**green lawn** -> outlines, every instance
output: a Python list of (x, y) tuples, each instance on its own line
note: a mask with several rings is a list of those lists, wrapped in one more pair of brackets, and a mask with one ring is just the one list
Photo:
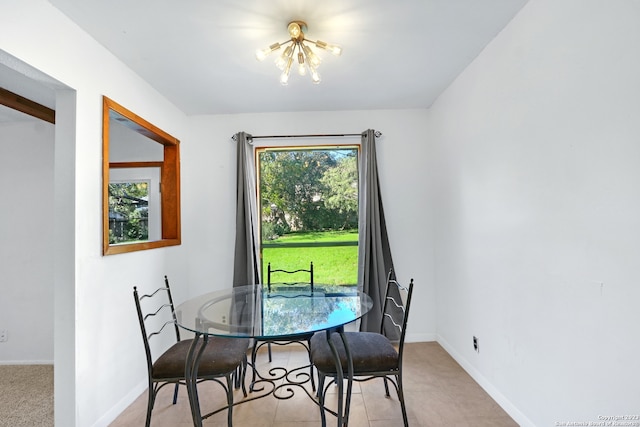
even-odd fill
[[(267, 265), (270, 261), (273, 268), (292, 270), (309, 267), (309, 261), (314, 263), (314, 283), (319, 284), (344, 285), (357, 283), (357, 273), (358, 251), (357, 246), (350, 246), (322, 247), (314, 247), (292, 248), (288, 247), (268, 248), (263, 248), (263, 276), (266, 280)], [(322, 243), (342, 241), (357, 242), (358, 238), (357, 230), (353, 231), (336, 231), (322, 232), (292, 233), (267, 243), (302, 243), (313, 242)], [(284, 281), (309, 280), (302, 277), (278, 277), (272, 274), (272, 281)]]

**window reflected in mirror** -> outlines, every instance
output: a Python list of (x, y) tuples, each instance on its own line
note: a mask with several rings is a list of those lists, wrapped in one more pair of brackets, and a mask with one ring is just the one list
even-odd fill
[(128, 182), (115, 182), (112, 180), (109, 184), (109, 244), (140, 242), (144, 242), (149, 240), (149, 192), (150, 181)]
[(175, 138), (104, 96), (103, 131), (103, 251), (105, 255), (141, 250), (180, 244), (179, 150), (179, 141)]

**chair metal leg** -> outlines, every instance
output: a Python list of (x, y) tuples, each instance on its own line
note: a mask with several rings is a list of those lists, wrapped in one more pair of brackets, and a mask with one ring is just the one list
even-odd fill
[(232, 427), (233, 417), (232, 419), (233, 413), (233, 385), (232, 374), (230, 373), (226, 375), (227, 385), (226, 389), (227, 393), (228, 415), (228, 427)]
[[(344, 421), (343, 416), (344, 415), (343, 408), (343, 401), (342, 397), (344, 396), (343, 371), (338, 350), (331, 339), (331, 330), (326, 330), (326, 338), (335, 362), (336, 370), (335, 382), (338, 387), (338, 398), (336, 414), (337, 414), (337, 425), (341, 427)], [(350, 357), (347, 345), (344, 339), (344, 332), (342, 328), (338, 328), (338, 332), (341, 337), (347, 353), (347, 359), (350, 363)], [(353, 372), (352, 364), (348, 371), (351, 376)], [(348, 406), (348, 399), (347, 404)]]
[(242, 362), (235, 370), (233, 374), (234, 384), (234, 389), (238, 389), (242, 387), (243, 393), (245, 397), (247, 396), (245, 384), (246, 371), (248, 362), (246, 354), (245, 354)]
[[(354, 371), (352, 358), (349, 346), (347, 342), (343, 326), (338, 331), (342, 340), (346, 355), (348, 368), (347, 372), (348, 372), (347, 378), (348, 378), (346, 394), (346, 399), (344, 413), (345, 415), (343, 421), (345, 427), (348, 425), (348, 419), (350, 411), (350, 406), (352, 394), (353, 380), (353, 375)], [(340, 390), (340, 396), (342, 396), (342, 390)], [(337, 421), (340, 422), (340, 417)]]
[(306, 349), (308, 353), (308, 357), (310, 365), (310, 378), (313, 392), (314, 391), (315, 393), (316, 389), (314, 377), (314, 367), (312, 361), (310, 347), (311, 349), (311, 343), (310, 345), (311, 338), (307, 339), (307, 344)]
[(233, 381), (233, 385), (234, 389), (239, 389), (240, 387), (240, 366), (238, 366), (234, 371), (232, 377)]
[(177, 402), (178, 393), (179, 387), (179, 383), (176, 383), (175, 386), (174, 391), (173, 402), (174, 406)]
[(326, 427), (326, 417), (324, 405), (324, 389), (325, 377), (322, 373), (318, 372), (318, 385), (317, 394), (319, 402), (320, 413), (321, 417), (321, 423), (322, 427)]
[(403, 417), (404, 427), (409, 427), (407, 414), (404, 396), (403, 389), (402, 379), (402, 375), (400, 373), (396, 376), (398, 397), (401, 405), (402, 415)]
[(147, 408), (147, 412), (145, 426), (148, 427), (150, 426), (151, 416), (155, 400), (155, 397), (156, 391), (153, 383), (150, 383), (149, 386), (148, 403)]
[(387, 377), (383, 377), (384, 385), (385, 389), (385, 393), (386, 397), (390, 397), (390, 394), (388, 385), (388, 381)]
[(247, 398), (247, 392), (245, 383), (247, 367), (247, 358), (245, 354), (242, 364), (238, 367), (239, 375), (239, 379), (241, 387), (243, 392), (243, 396)]
[(250, 386), (249, 391), (252, 392), (254, 391), (254, 387), (257, 377), (256, 359), (257, 349), (257, 342), (255, 339), (251, 355), (252, 377), (251, 383)]
[[(202, 355), (204, 352), (207, 345), (209, 336), (207, 335), (196, 334), (194, 337), (189, 349), (185, 366), (185, 381), (189, 397), (190, 407), (195, 427), (202, 427), (202, 418), (200, 408), (197, 385), (197, 380), (198, 368)], [(196, 352), (200, 339), (202, 339), (202, 343)], [(230, 374), (227, 374), (230, 382)]]
[(268, 343), (267, 348), (268, 346), (268, 359), (270, 363), (272, 362), (272, 358), (271, 343)]

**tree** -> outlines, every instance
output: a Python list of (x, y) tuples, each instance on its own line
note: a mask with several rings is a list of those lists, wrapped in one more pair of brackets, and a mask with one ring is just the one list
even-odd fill
[(264, 219), (284, 230), (313, 230), (325, 227), (327, 214), (325, 206), (321, 199), (324, 189), (321, 179), (328, 168), (336, 166), (336, 161), (329, 150), (290, 150), (286, 151), (266, 151), (260, 153), (260, 184), (261, 208)]
[(329, 209), (335, 211), (342, 222), (341, 228), (350, 228), (357, 226), (358, 214), (358, 181), (357, 160), (355, 153), (340, 157), (336, 166), (327, 170), (321, 180), (327, 192), (323, 198), (325, 206)]
[(127, 182), (125, 183), (109, 183), (108, 187), (109, 191), (110, 243), (118, 243), (137, 240), (148, 240), (148, 182)]

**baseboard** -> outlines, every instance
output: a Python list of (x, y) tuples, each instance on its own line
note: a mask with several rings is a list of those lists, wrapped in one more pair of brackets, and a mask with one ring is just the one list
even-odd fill
[(148, 382), (145, 378), (140, 384), (135, 387), (97, 421), (93, 425), (92, 427), (107, 427), (138, 398), (141, 394), (147, 390), (148, 386)]
[(405, 342), (407, 343), (418, 342), (430, 342), (437, 341), (437, 337), (435, 333), (422, 333), (414, 334), (408, 333), (405, 337)]
[(527, 417), (514, 405), (489, 381), (450, 345), (447, 342), (442, 336), (438, 335), (436, 340), (467, 373), (491, 396), (494, 401), (503, 408), (508, 415), (522, 427), (536, 427), (534, 423)]
[(55, 361), (51, 360), (10, 360), (6, 361), (2, 360), (1, 362), (0, 360), (0, 365), (53, 365)]

